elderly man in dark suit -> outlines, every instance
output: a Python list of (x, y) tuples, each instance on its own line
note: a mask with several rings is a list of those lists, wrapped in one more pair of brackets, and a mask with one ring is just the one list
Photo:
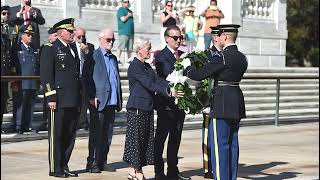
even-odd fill
[[(21, 40), (14, 48), (12, 55), (13, 60), (17, 70), (17, 74), (21, 76), (32, 76), (39, 75), (39, 69), (38, 52), (31, 47), (32, 38), (34, 33), (31, 25), (23, 25), (20, 30), (21, 34)], [(18, 92), (14, 98), (14, 103), (16, 116), (16, 130), (18, 134), (22, 134), (26, 131), (29, 131), (30, 122), (32, 126), (33, 111), (35, 103), (37, 86), (37, 82), (34, 80), (22, 80), (21, 83), (19, 81)]]
[(70, 18), (58, 22), (52, 27), (57, 29), (58, 39), (52, 43), (48, 43), (41, 49), (40, 64), (40, 77), (42, 85), (45, 90), (45, 95), (47, 99), (50, 112), (48, 137), (49, 141), (49, 175), (52, 176), (63, 178), (71, 176), (75, 177), (79, 175), (70, 171), (68, 167), (68, 163), (74, 146), (78, 121), (80, 98), (79, 62), (80, 62), (79, 58), (77, 54), (77, 49), (72, 45), (74, 34), (74, 19)]
[(42, 15), (41, 10), (37, 8), (31, 6), (31, 0), (21, 0), (21, 5), (15, 6), (10, 8), (11, 17), (11, 21), (13, 24), (18, 26), (18, 30), (22, 25), (31, 25), (34, 31), (34, 35), (33, 40), (34, 38), (32, 45), (35, 50), (39, 50), (40, 46), (40, 38), (39, 25), (41, 25), (45, 24), (45, 20), (43, 16)]
[(90, 104), (94, 106), (96, 110), (94, 120), (90, 122), (89, 135), (89, 155), (87, 159), (87, 171), (94, 173), (99, 173), (103, 170), (112, 171), (116, 171), (107, 165), (107, 156), (111, 145), (113, 130), (113, 126), (115, 118), (115, 111), (121, 111), (122, 107), (122, 96), (119, 69), (116, 56), (111, 53), (115, 39), (114, 38), (114, 33), (109, 29), (104, 29), (99, 34), (99, 39), (100, 47), (93, 52), (91, 60), (89, 59), (84, 62), (83, 73), (82, 75), (85, 83), (85, 87), (90, 99)]
[[(172, 178), (185, 180), (189, 180), (189, 177), (184, 177), (179, 171), (178, 166), (178, 154), (185, 115), (184, 111), (178, 108), (178, 107), (174, 102), (174, 98), (170, 97), (166, 97), (159, 94), (156, 101), (158, 119), (157, 120), (157, 127), (155, 137), (155, 180), (161, 180), (165, 178), (164, 169), (164, 163), (162, 155), (164, 148), (164, 144), (167, 137), (169, 135), (168, 145), (167, 150), (167, 174), (168, 178)], [(178, 50), (182, 38), (180, 29), (176, 26), (169, 26), (166, 30), (164, 34), (167, 45), (157, 56), (155, 60), (156, 71), (159, 77), (166, 79), (169, 74), (174, 71), (174, 66), (175, 62), (183, 52)]]
[(82, 71), (84, 62), (87, 60), (84, 55), (85, 52), (89, 52), (89, 50), (91, 55), (94, 50), (94, 45), (90, 43), (87, 42), (86, 37), (86, 31), (85, 29), (81, 27), (77, 27), (75, 32), (74, 41), (75, 39), (74, 44), (77, 48), (78, 54), (80, 61), (80, 75), (79, 77), (81, 81), (81, 104), (79, 120), (79, 128), (83, 128), (87, 130), (88, 130), (89, 125), (87, 118), (87, 110), (89, 107), (90, 114), (90, 118), (92, 121), (92, 110), (93, 112), (92, 106), (89, 106), (89, 99), (88, 94), (86, 91), (85, 84), (82, 78)]

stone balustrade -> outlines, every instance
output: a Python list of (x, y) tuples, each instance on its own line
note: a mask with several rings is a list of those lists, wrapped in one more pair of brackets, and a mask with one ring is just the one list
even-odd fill
[(242, 17), (246, 18), (261, 19), (265, 19), (274, 20), (274, 8), (275, 0), (242, 0), (241, 4), (242, 12)]
[(37, 4), (45, 6), (62, 6), (62, 0), (33, 0), (32, 3), (32, 4), (37, 5)]

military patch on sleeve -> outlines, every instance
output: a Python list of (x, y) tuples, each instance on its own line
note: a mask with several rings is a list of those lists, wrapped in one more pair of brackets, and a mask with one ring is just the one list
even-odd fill
[(51, 47), (52, 45), (52, 43), (46, 43), (45, 46), (47, 46)]

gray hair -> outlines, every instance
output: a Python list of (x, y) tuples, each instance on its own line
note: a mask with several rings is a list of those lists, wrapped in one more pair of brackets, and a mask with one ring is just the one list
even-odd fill
[(98, 35), (100, 37), (98, 38), (102, 38), (106, 35), (105, 34), (111, 33), (109, 32), (113, 33), (113, 32), (110, 28), (106, 28), (102, 30), (101, 30)]
[(141, 49), (145, 47), (147, 45), (151, 44), (151, 40), (148, 38), (140, 37), (136, 39), (134, 46), (134, 52), (136, 52), (136, 53)]

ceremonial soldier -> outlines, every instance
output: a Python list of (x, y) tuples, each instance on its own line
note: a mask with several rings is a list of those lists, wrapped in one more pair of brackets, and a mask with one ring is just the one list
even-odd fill
[(42, 49), (40, 59), (40, 76), (42, 85), (45, 89), (45, 93), (50, 111), (48, 126), (49, 144), (49, 175), (52, 176), (64, 178), (70, 176), (75, 177), (79, 176), (77, 174), (69, 171), (68, 164), (75, 142), (77, 123), (80, 101), (79, 59), (76, 47), (72, 46), (74, 35), (74, 19), (70, 18), (56, 23), (53, 28), (57, 29), (58, 39), (52, 43), (47, 43)]
[[(212, 120), (209, 117), (210, 109), (209, 105), (207, 108), (203, 110), (203, 116), (204, 120), (203, 123), (202, 140), (203, 164), (204, 174), (204, 178), (206, 178), (213, 179), (213, 175), (212, 170), (213, 172), (214, 168), (212, 168), (212, 159), (213, 155), (211, 154), (212, 142), (209, 140), (213, 138)], [(218, 53), (220, 56), (219, 52), (220, 52), (222, 48), (218, 37), (219, 30), (216, 26), (214, 27), (209, 27), (213, 30), (211, 32), (212, 36), (212, 39), (213, 45), (210, 50), (209, 48), (209, 53), (213, 55)], [(209, 79), (209, 83), (208, 96), (210, 97), (210, 101), (212, 101), (212, 93), (213, 79)]]
[[(4, 76), (9, 74), (10, 70), (10, 57), (11, 43), (9, 38), (7, 34), (5, 32), (4, 34), (5, 27), (5, 23), (2, 19), (1, 21), (1, 76)], [(6, 81), (1, 81), (1, 126), (2, 124), (3, 113), (4, 114), (6, 110), (6, 103), (8, 96), (8, 82)]]
[(198, 81), (207, 78), (211, 78), (215, 80), (213, 92), (213, 102), (210, 103), (210, 117), (212, 120), (213, 133), (211, 153), (213, 155), (212, 166), (216, 169), (213, 171), (215, 180), (236, 180), (238, 167), (239, 151), (238, 137), (239, 123), (241, 119), (246, 117), (244, 99), (243, 94), (239, 86), (239, 83), (243, 77), (248, 65), (246, 56), (239, 51), (235, 43), (240, 25), (227, 24), (227, 25), (218, 25), (219, 31), (219, 41), (223, 47), (222, 56), (215, 54), (209, 56), (210, 62), (201, 69), (197, 70), (188, 63), (183, 64), (185, 68), (184, 74), (190, 78)]

